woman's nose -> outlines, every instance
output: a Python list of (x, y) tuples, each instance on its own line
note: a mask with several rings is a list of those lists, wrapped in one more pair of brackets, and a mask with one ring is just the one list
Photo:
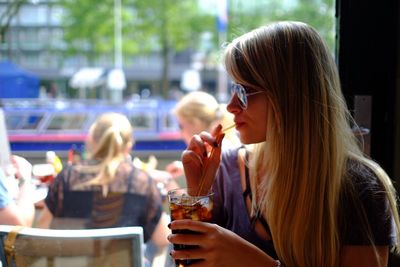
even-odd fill
[(227, 106), (227, 111), (234, 114), (240, 112), (241, 110), (240, 104), (238, 98), (236, 94), (233, 94), (231, 97), (229, 102)]

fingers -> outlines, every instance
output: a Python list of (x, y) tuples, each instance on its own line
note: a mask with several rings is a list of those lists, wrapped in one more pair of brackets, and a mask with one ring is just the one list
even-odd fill
[(218, 137), (222, 134), (221, 129), (222, 131), (222, 126), (223, 125), (219, 124), (211, 131), (211, 133), (204, 131), (203, 131), (199, 134), (200, 140), (204, 143), (205, 143), (211, 147), (216, 147), (219, 142)]
[(216, 147), (218, 143), (217, 142), (217, 137), (220, 136), (220, 133), (214, 136), (215, 135), (211, 134), (208, 132), (203, 131), (203, 132), (200, 133), (199, 136), (204, 146), (205, 145), (211, 147)]
[(204, 131), (197, 135), (194, 135), (190, 141), (187, 150), (191, 150), (195, 152), (199, 155), (203, 157), (207, 157), (207, 146), (212, 147), (216, 147), (220, 145), (224, 136), (221, 131), (222, 127), (219, 123), (219, 125), (213, 129), (212, 134), (208, 132)]
[(219, 124), (212, 130), (212, 134), (213, 136), (217, 136), (221, 133), (222, 127), (222, 126), (223, 125)]
[[(186, 178), (187, 186), (193, 190), (196, 194), (201, 193), (199, 194), (207, 193), (212, 186), (216, 172), (219, 167), (221, 155), (221, 146), (224, 135), (221, 131), (223, 126), (219, 125), (213, 129), (212, 134), (206, 132), (202, 132), (198, 135), (194, 135), (190, 141), (187, 150), (184, 151), (181, 158)], [(208, 147), (212, 147), (212, 153), (208, 153)]]
[(211, 152), (209, 158), (206, 159), (206, 163), (203, 169), (201, 184), (200, 183), (199, 189), (197, 194), (207, 194), (212, 186), (214, 182), (215, 176), (220, 164), (221, 158), (221, 148), (222, 140), (224, 136), (224, 134), (220, 134), (216, 137), (215, 144)]
[(216, 226), (215, 224), (207, 223), (198, 221), (188, 220), (177, 220), (170, 223), (171, 230), (188, 230), (195, 231), (195, 234), (186, 233), (182, 234), (172, 234), (167, 237), (170, 243), (176, 244), (194, 246), (189, 249), (176, 250), (172, 250), (171, 253), (172, 258), (177, 259), (205, 259), (211, 255), (209, 255), (210, 245), (214, 241), (209, 237), (214, 235), (210, 234)]
[(30, 179), (31, 177), (32, 169), (32, 165), (24, 158), (16, 155), (12, 155), (11, 157), (11, 161), (15, 170), (15, 177), (18, 178), (22, 177), (26, 179)]
[(204, 266), (204, 261), (206, 253), (205, 254), (206, 250), (199, 246), (188, 249), (177, 250), (173, 250), (169, 253), (173, 259), (186, 260), (200, 260), (198, 261), (191, 261), (190, 264), (191, 267), (202, 266)]
[(208, 238), (205, 235), (196, 233), (191, 234), (184, 232), (186, 233), (172, 234), (168, 235), (168, 241), (172, 243), (172, 244), (187, 245), (198, 245), (203, 243), (205, 238)]
[(193, 189), (193, 190), (197, 190), (198, 185), (202, 170), (203, 160), (198, 154), (191, 150), (185, 150), (182, 154), (182, 162), (184, 166), (184, 171), (187, 187)]
[(22, 168), (23, 167), (30, 168), (32, 167), (31, 163), (30, 163), (24, 158), (16, 155), (12, 155), (11, 157), (12, 163), (16, 164), (17, 166)]
[[(187, 149), (196, 153), (201, 157), (203, 157), (203, 158), (207, 156), (207, 150), (205, 141), (206, 142), (211, 142), (213, 141), (208, 141), (206, 140), (210, 140), (211, 136), (204, 139), (199, 135), (194, 135), (190, 141), (189, 145), (188, 145)], [(209, 135), (209, 133), (204, 132), (205, 135)], [(185, 163), (182, 159), (182, 163), (185, 164)]]
[(171, 222), (169, 226), (171, 230), (182, 230), (186, 229), (187, 230), (191, 230), (200, 233), (204, 233), (209, 231), (215, 227), (215, 225), (214, 224), (198, 221), (187, 219), (179, 219), (181, 220), (176, 220)]

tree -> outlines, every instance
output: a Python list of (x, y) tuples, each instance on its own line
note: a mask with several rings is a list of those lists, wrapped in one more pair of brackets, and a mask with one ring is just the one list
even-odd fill
[(245, 0), (229, 0), (229, 18), (228, 39), (230, 40), (236, 36), (262, 25), (275, 21), (284, 20), (293, 20), (302, 21), (311, 25), (320, 33), (327, 43), (330, 48), (334, 50), (335, 37), (334, 20), (334, 0), (302, 0), (292, 1), (290, 5), (284, 3), (284, 1), (278, 0), (260, 0), (254, 1), (252, 5), (248, 4), (244, 4)]
[[(217, 60), (221, 45), (218, 36), (216, 25), (216, 9), (211, 6), (210, 10), (201, 10), (198, 4), (200, 0), (122, 0), (123, 52), (125, 57), (136, 55), (140, 53), (158, 53), (162, 59), (161, 95), (166, 97), (169, 87), (169, 74), (170, 59), (176, 52), (186, 49), (196, 51), (200, 43), (201, 32), (212, 32), (214, 42), (210, 49), (211, 58)], [(277, 20), (300, 20), (308, 23), (316, 28), (327, 41), (333, 51), (334, 37), (333, 0), (304, 0), (292, 1), (290, 5), (285, 4), (280, 0), (227, 0), (229, 9), (229, 21), (226, 41), (230, 41), (235, 37), (266, 23)], [(69, 54), (84, 54), (92, 65), (102, 54), (111, 57), (114, 49), (114, 16), (113, 12), (114, 0), (59, 0), (65, 11), (64, 20), (65, 37)]]
[[(169, 74), (170, 58), (173, 53), (184, 49), (195, 48), (198, 42), (200, 34), (209, 25), (213, 23), (213, 19), (209, 16), (200, 13), (197, 4), (197, 0), (176, 1), (172, 0), (122, 0), (123, 50), (124, 57), (141, 53), (159, 52), (162, 58), (163, 66), (162, 70), (161, 95), (166, 97), (169, 87)], [(65, 40), (68, 46), (68, 55), (80, 54), (84, 51), (92, 65), (101, 54), (111, 54), (114, 48), (114, 17), (113, 12), (114, 0), (62, 0), (60, 3), (65, 11), (63, 23), (65, 32)]]
[[(100, 1), (96, 0), (62, 0), (58, 3), (62, 6), (64, 12), (62, 20), (64, 31), (64, 37), (67, 47), (67, 57), (73, 55), (86, 55), (90, 65), (94, 65), (96, 60), (101, 55), (107, 54), (111, 55), (114, 48), (114, 16), (113, 12), (114, 0), (104, 0)], [(131, 44), (127, 38), (124, 43), (125, 49), (129, 48)], [(124, 13), (123, 19), (124, 23), (127, 17)]]
[(162, 79), (162, 94), (164, 97), (167, 95), (169, 87), (169, 81), (168, 77), (170, 56), (177, 51), (181, 51), (189, 48), (193, 50), (197, 48), (199, 42), (200, 34), (214, 25), (214, 17), (200, 12), (197, 0), (187, 0), (183, 1), (167, 0), (137, 0), (135, 6), (137, 11), (138, 19), (137, 27), (140, 32), (149, 34), (149, 38), (159, 46), (163, 62)]
[[(10, 26), (11, 21), (18, 12), (20, 8), (23, 4), (27, 2), (27, 0), (11, 0), (6, 6), (6, 8), (3, 13), (0, 14), (0, 43), (5, 43), (6, 34)], [(9, 54), (10, 52), (10, 45), (9, 47)]]

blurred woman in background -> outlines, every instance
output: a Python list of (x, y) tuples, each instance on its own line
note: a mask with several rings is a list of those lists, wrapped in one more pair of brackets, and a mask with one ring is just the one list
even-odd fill
[[(226, 110), (226, 104), (221, 104), (210, 94), (200, 91), (195, 91), (187, 94), (181, 98), (174, 109), (174, 113), (178, 121), (182, 136), (186, 144), (188, 144), (193, 135), (201, 133), (203, 131), (210, 131), (219, 124), (227, 127), (234, 124), (233, 115)], [(225, 137), (223, 143), (224, 147), (238, 146), (241, 143), (234, 128), (225, 132)], [(182, 176), (184, 173), (182, 163), (181, 161), (174, 161), (165, 168), (174, 177)]]
[(169, 231), (167, 227), (168, 217), (163, 213), (160, 193), (151, 177), (144, 171), (134, 167), (130, 154), (134, 142), (132, 126), (126, 116), (118, 113), (105, 113), (94, 122), (89, 131), (86, 145), (87, 159), (80, 164), (68, 166), (59, 173), (50, 186), (48, 194), (45, 200), (45, 205), (37, 226), (44, 228), (98, 228), (132, 226), (142, 226), (144, 231), (144, 241), (146, 242), (150, 240), (162, 249), (167, 243), (166, 237)]

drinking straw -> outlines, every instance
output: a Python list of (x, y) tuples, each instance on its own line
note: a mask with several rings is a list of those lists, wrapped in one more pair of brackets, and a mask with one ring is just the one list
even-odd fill
[[(215, 152), (215, 147), (212, 147), (210, 154), (210, 155), (205, 163), (204, 170), (201, 177), (200, 182), (199, 188), (197, 194), (197, 196), (200, 196), (201, 193), (206, 179), (205, 180), (205, 175), (209, 166), (210, 159), (214, 157), (213, 156)], [(220, 134), (216, 137), (216, 142), (219, 143), (220, 143), (224, 135), (222, 134), (236, 126), (233, 124), (223, 129), (222, 129)]]

